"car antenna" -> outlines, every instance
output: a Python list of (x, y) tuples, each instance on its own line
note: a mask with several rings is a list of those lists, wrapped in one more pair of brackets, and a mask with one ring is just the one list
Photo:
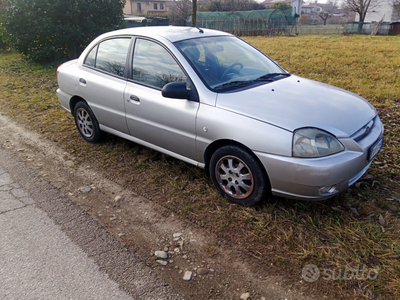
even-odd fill
[(199, 31), (200, 33), (204, 33), (204, 31), (200, 28), (196, 26), (196, 27)]

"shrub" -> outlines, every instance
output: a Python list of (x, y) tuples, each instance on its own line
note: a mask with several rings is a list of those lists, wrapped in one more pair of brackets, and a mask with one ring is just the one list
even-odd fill
[(7, 0), (4, 11), (4, 28), (9, 42), (16, 50), (22, 53), (29, 58), (36, 61), (42, 61), (51, 60), (66, 56), (71, 59), (76, 58), (86, 45), (95, 37), (100, 34), (123, 26), (122, 13), (123, 6), (125, 2), (122, 0), (111, 1), (105, 0)]

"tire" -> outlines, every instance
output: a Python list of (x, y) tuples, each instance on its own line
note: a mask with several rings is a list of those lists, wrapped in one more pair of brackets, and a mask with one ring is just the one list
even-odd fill
[(74, 112), (74, 117), (76, 126), (81, 136), (88, 142), (92, 143), (96, 143), (100, 141), (102, 137), (102, 131), (100, 130), (98, 122), (89, 106), (85, 102), (81, 101), (75, 105)]
[(255, 156), (250, 152), (241, 147), (233, 145), (220, 147), (212, 156), (210, 162), (210, 176), (215, 186), (220, 193), (231, 202), (244, 206), (251, 206), (264, 199), (270, 191), (270, 186), (267, 174)]

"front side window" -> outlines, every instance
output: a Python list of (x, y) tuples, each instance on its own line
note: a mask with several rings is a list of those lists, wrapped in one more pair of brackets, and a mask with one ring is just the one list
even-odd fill
[(124, 76), (125, 67), (127, 55), (131, 39), (129, 38), (114, 38), (100, 43), (90, 51), (85, 60), (84, 65), (85, 65), (119, 76)]
[(172, 82), (181, 81), (186, 82), (186, 75), (168, 51), (160, 45), (152, 41), (141, 39), (136, 39), (133, 57), (132, 79), (135, 81), (158, 88), (162, 89), (165, 84)]

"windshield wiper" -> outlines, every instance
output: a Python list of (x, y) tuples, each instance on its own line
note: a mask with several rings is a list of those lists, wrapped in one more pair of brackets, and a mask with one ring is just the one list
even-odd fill
[(272, 77), (273, 78), (279, 76), (284, 76), (288, 77), (292, 75), (289, 73), (269, 73), (264, 75), (263, 75), (254, 80), (255, 81), (269, 81), (269, 80), (273, 81)]
[(233, 81), (222, 84), (215, 87), (213, 88), (215, 89), (219, 89), (225, 87), (238, 87), (247, 85), (253, 82), (253, 80), (250, 80), (246, 81)]
[(214, 89), (218, 89), (228, 87), (239, 87), (248, 85), (252, 83), (263, 81), (264, 82), (271, 82), (275, 81), (274, 78), (274, 77), (281, 76), (291, 76), (291, 74), (289, 73), (268, 73), (253, 80), (239, 81), (233, 81), (222, 84), (215, 87), (214, 88)]

